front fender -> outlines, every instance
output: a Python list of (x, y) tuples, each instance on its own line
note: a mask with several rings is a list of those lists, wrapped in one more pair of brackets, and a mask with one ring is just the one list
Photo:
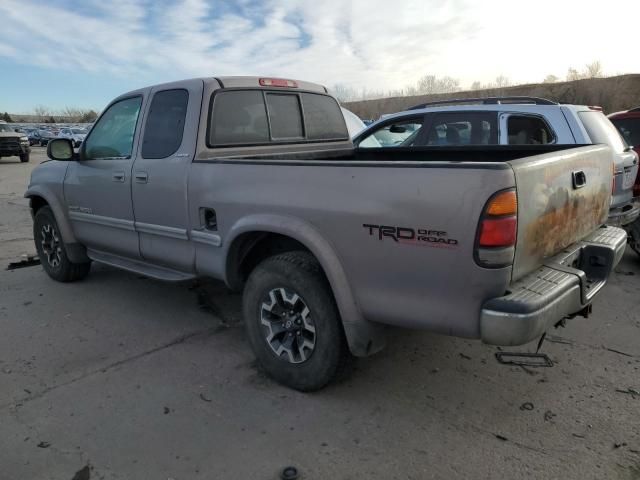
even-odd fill
[(266, 232), (279, 234), (287, 236), (305, 245), (317, 259), (324, 271), (332, 289), (342, 320), (346, 337), (352, 354), (359, 356), (366, 356), (382, 349), (385, 344), (382, 326), (365, 320), (355, 299), (345, 271), (337, 253), (333, 247), (314, 226), (299, 218), (281, 215), (265, 214), (258, 214), (244, 217), (236, 222), (229, 231), (224, 242), (224, 258), (228, 258), (232, 246), (237, 238), (242, 234), (254, 232)]
[[(29, 198), (32, 202), (36, 198), (41, 198), (51, 209), (55, 217), (68, 257), (72, 262), (81, 263), (90, 261), (86, 254), (86, 249), (77, 240), (73, 232), (71, 224), (67, 214), (65, 206), (61, 203), (57, 196), (50, 188), (40, 185), (30, 185), (24, 195), (25, 198)], [(35, 214), (32, 209), (32, 216)]]

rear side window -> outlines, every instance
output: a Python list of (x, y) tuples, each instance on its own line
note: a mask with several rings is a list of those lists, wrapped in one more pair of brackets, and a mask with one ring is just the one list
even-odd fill
[(298, 96), (294, 94), (285, 94), (267, 93), (266, 97), (269, 117), (271, 125), (271, 136), (275, 139), (294, 139), (303, 137), (303, 128), (301, 111)]
[(435, 114), (426, 137), (425, 144), (431, 146), (481, 145), (498, 144), (496, 113), (474, 112), (456, 112), (454, 113), (443, 113)]
[(541, 145), (553, 143), (555, 141), (555, 137), (552, 131), (545, 121), (540, 117), (528, 115), (509, 115), (507, 120), (508, 142), (511, 145)]
[(142, 157), (149, 159), (165, 158), (174, 154), (182, 143), (188, 100), (188, 92), (183, 89), (156, 92), (152, 100), (145, 128), (142, 147)]
[(620, 119), (612, 119), (611, 121), (623, 137), (628, 145), (636, 146), (640, 146), (640, 118), (624, 118)]
[(603, 113), (596, 111), (585, 111), (578, 113), (579, 117), (583, 124), (592, 142), (595, 143), (607, 144), (616, 152), (624, 151), (626, 147), (625, 143), (618, 131), (609, 120), (605, 117)]
[(330, 96), (300, 92), (280, 92), (257, 90), (223, 90), (214, 94), (211, 108), (209, 128), (209, 146), (261, 145), (284, 142), (304, 142), (330, 140), (345, 140), (349, 138), (344, 118), (337, 102)]

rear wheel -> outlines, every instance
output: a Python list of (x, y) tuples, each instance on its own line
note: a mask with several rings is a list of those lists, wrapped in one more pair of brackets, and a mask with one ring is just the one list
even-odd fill
[(335, 301), (329, 285), (319, 265), (313, 256), (305, 252), (288, 252), (268, 258), (258, 265), (250, 275), (244, 291), (243, 308), (248, 336), (254, 352), (262, 368), (277, 381), (291, 388), (302, 391), (313, 391), (324, 387), (345, 367), (350, 356)]
[(64, 244), (60, 235), (58, 225), (52, 212), (50, 207), (46, 206), (39, 209), (36, 214), (34, 220), (34, 237), (36, 249), (42, 266), (49, 276), (56, 281), (65, 282), (70, 282), (82, 279), (89, 273), (90, 267), (90, 263), (75, 263), (70, 261), (67, 256)]

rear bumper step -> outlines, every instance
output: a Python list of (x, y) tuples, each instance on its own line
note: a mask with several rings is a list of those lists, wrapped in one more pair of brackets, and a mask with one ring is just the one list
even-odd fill
[(506, 346), (521, 345), (529, 342), (543, 334), (548, 328), (563, 319), (580, 313), (588, 307), (595, 296), (606, 283), (611, 272), (621, 259), (626, 245), (627, 235), (625, 231), (616, 227), (602, 227), (581, 241), (567, 248), (559, 254), (549, 259), (536, 271), (513, 283), (507, 295), (489, 300), (483, 305), (480, 321), (481, 338), (485, 343)]

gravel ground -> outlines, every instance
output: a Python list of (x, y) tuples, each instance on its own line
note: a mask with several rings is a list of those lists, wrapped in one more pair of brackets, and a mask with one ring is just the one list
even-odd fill
[[(214, 282), (163, 283), (95, 264), (86, 282), (64, 285), (49, 280), (39, 266), (7, 271), (4, 266), (21, 255), (34, 252), (27, 202), (22, 197), (31, 169), (43, 159), (43, 149), (34, 149), (31, 164), (20, 164), (17, 159), (0, 159), (0, 458), (3, 479), (277, 479), (281, 468), (296, 465), (304, 479), (545, 478), (582, 479), (640, 479), (640, 346), (640, 258), (629, 250), (603, 293), (595, 301), (594, 314), (553, 332), (542, 349), (556, 362), (553, 368), (524, 368), (499, 365), (493, 357), (497, 349), (477, 342), (403, 330), (390, 331), (389, 347), (378, 355), (357, 361), (350, 376), (314, 395), (297, 393), (273, 383), (256, 369), (240, 322), (240, 298)], [(534, 351), (534, 344), (516, 350)]]

